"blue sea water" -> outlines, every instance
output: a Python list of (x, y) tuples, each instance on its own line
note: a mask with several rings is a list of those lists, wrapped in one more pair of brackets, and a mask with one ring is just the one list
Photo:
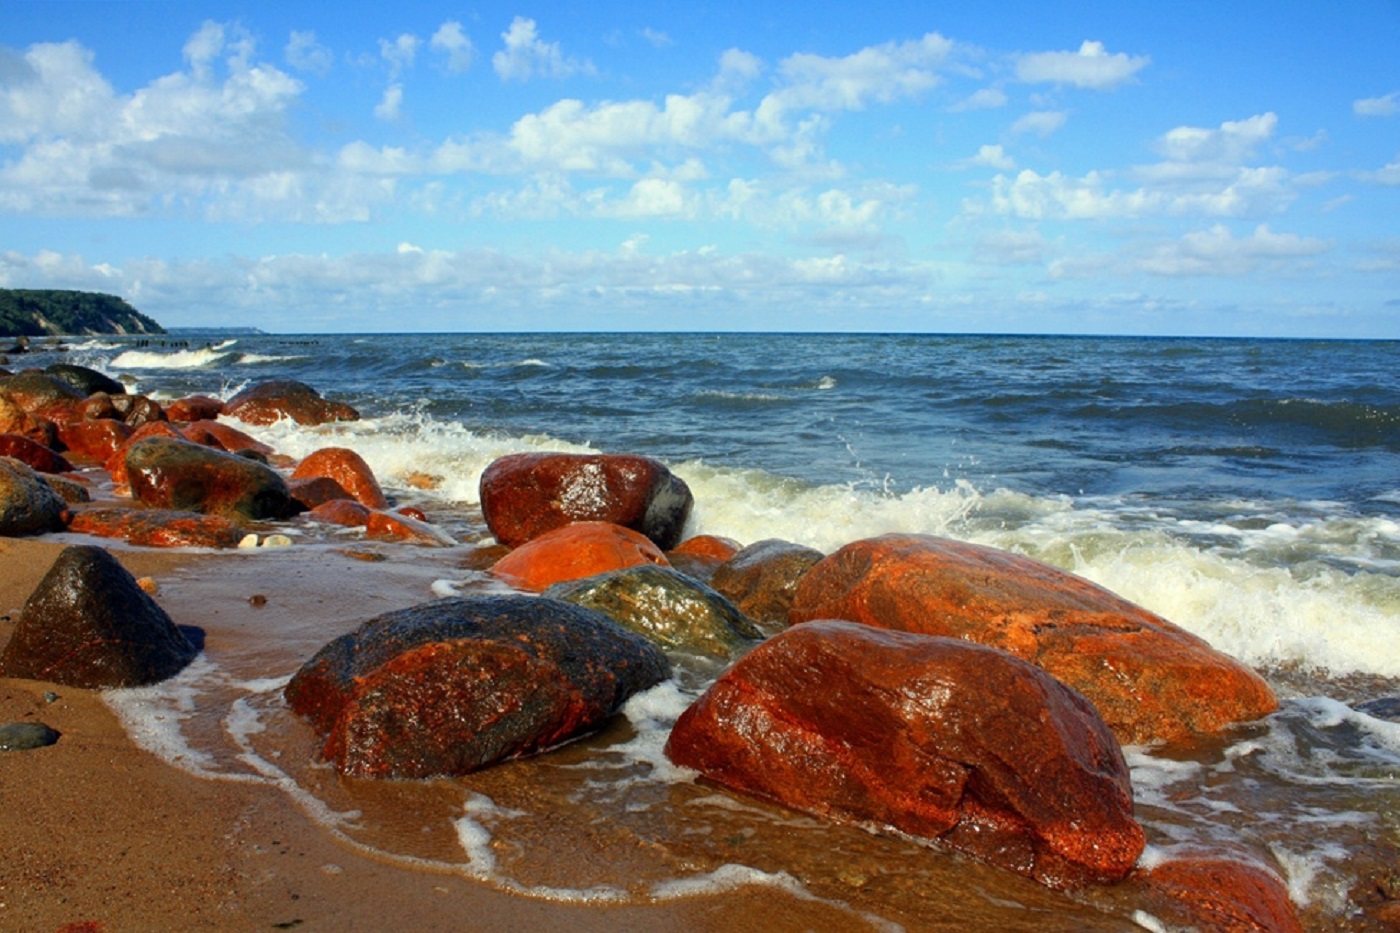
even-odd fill
[[(1357, 711), (1362, 702), (1400, 691), (1400, 342), (912, 335), (678, 334), (223, 335), (77, 340), (69, 355), (164, 399), (198, 392), (226, 396), (246, 385), (274, 378), (296, 378), (360, 409), (364, 420), (311, 429), (284, 423), (250, 431), (292, 457), (335, 443), (361, 452), (391, 494), (410, 495), (457, 534), (479, 534), (476, 485), (484, 467), (505, 452), (554, 449), (641, 453), (663, 460), (690, 485), (696, 500), (690, 532), (727, 535), (744, 543), (778, 537), (831, 551), (854, 539), (895, 531), (945, 535), (1018, 551), (1079, 573), (1166, 617), (1261, 670), (1285, 700), (1281, 712), (1260, 726), (1192, 759), (1130, 749), (1139, 808), (1158, 856), (1177, 845), (1222, 844), (1247, 850), (1279, 871), (1318, 929), (1348, 929), (1349, 889), (1360, 881), (1348, 863), (1361, 848), (1400, 853), (1400, 726)], [(613, 749), (643, 747), (689, 700), (678, 693), (630, 710), (638, 738)], [(457, 826), (468, 853), (516, 819), (469, 802)], [(651, 811), (631, 798), (606, 818)], [(637, 758), (665, 771), (655, 747)], [(586, 794), (567, 791), (571, 808)]]

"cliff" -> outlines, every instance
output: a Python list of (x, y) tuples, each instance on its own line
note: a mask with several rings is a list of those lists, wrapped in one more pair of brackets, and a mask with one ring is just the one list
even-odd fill
[(139, 312), (122, 298), (102, 293), (56, 290), (0, 289), (0, 337), (60, 335), (123, 334), (162, 334), (166, 331), (155, 321)]

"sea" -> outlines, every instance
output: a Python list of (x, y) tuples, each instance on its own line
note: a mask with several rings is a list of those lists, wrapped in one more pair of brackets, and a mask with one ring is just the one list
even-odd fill
[[(1190, 749), (1128, 748), (1139, 818), (1150, 836), (1145, 867), (1183, 852), (1228, 851), (1278, 872), (1309, 930), (1384, 930), (1368, 911), (1387, 883), (1400, 898), (1400, 698), (1400, 640), (1400, 341), (1372, 341), (865, 334), (476, 334), (234, 335), (209, 332), (166, 337), (70, 338), (66, 359), (99, 369), (160, 400), (198, 393), (224, 397), (265, 379), (297, 379), (360, 410), (363, 420), (328, 426), (239, 426), (294, 458), (331, 444), (359, 451), (391, 496), (417, 504), (465, 544), (487, 542), (476, 491), (482, 470), (507, 452), (563, 450), (645, 454), (667, 463), (696, 497), (687, 533), (723, 535), (745, 544), (774, 537), (827, 551), (889, 531), (939, 535), (1012, 550), (1083, 576), (1171, 620), (1262, 672), (1283, 700), (1277, 714)], [(604, 733), (541, 757), (423, 788), (367, 791), (316, 766), (290, 767), (279, 688), (295, 669), (234, 672), (211, 654), (166, 686), (113, 693), (111, 702), (149, 746), (208, 777), (263, 781), (291, 795), (345, 841), (413, 866), (457, 872), (520, 895), (588, 903), (669, 898), (757, 885), (837, 906), (857, 929), (1177, 929), (1180, 921), (1113, 889), (1059, 894), (916, 841), (824, 822), (723, 792), (668, 764), (660, 750), (671, 722), (719, 671), (697, 659), (676, 659), (676, 678), (634, 699)], [(488, 586), (476, 574), (448, 567), (425, 586), (424, 600)], [(189, 724), (212, 703), (220, 721), (213, 739)], [(406, 807), (428, 831), (401, 832)], [(561, 866), (558, 846), (592, 855)]]

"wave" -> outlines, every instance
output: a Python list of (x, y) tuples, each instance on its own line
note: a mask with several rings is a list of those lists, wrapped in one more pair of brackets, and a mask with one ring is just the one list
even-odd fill
[(216, 348), (204, 348), (196, 350), (178, 350), (166, 353), (141, 350), (129, 350), (120, 354), (112, 360), (109, 366), (116, 369), (195, 369), (206, 368), (227, 361), (232, 354)]

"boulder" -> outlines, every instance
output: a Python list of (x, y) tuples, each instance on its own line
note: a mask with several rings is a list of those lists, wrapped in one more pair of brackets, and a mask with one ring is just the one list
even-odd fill
[(711, 582), (716, 569), (735, 555), (742, 547), (738, 542), (726, 537), (711, 535), (698, 535), (687, 539), (666, 553), (669, 563), (678, 570), (707, 584)]
[(269, 457), (275, 453), (274, 448), (227, 424), (213, 420), (200, 420), (188, 423), (179, 429), (179, 434), (190, 441), (230, 452), (252, 451)]
[[(311, 508), (306, 514), (307, 518), (314, 521), (352, 527), (361, 527), (367, 525), (372, 511), (349, 497), (328, 500)], [(294, 482), (322, 482), (331, 483), (332, 481), (322, 478), (317, 480), (305, 481), (293, 481), (293, 495), (297, 496)]]
[(167, 403), (165, 409), (168, 420), (185, 423), (217, 419), (223, 412), (223, 401), (206, 395), (193, 395)]
[(666, 746), (668, 758), (725, 787), (805, 812), (873, 829), (887, 829), (944, 845), (1058, 888), (1117, 881), (1130, 874), (1146, 840), (1133, 815), (1129, 773), (1118, 744), (1090, 702), (1037, 667), (996, 649), (948, 638), (883, 630), (850, 622), (819, 620), (781, 632), (758, 646), (726, 672), (677, 720)]
[(645, 564), (667, 564), (664, 554), (650, 539), (628, 528), (605, 522), (577, 522), (547, 532), (515, 549), (495, 563), (491, 570), (493, 574), (518, 589), (539, 592), (556, 583), (583, 578), (618, 569)]
[(148, 547), (180, 547), (235, 548), (245, 532), (230, 519), (189, 511), (162, 509), (88, 508), (75, 511), (68, 528), (72, 531), (102, 537), (122, 539), (133, 545)]
[(104, 463), (110, 460), (119, 448), (133, 436), (134, 429), (122, 421), (110, 418), (75, 420), (59, 425), (58, 435), (62, 444), (70, 454)]
[(671, 568), (652, 564), (645, 564), (549, 587), (543, 595), (588, 607), (603, 613), (624, 627), (641, 635), (663, 648), (729, 660), (746, 651), (762, 638), (762, 633), (723, 596), (701, 583)]
[(379, 510), (370, 510), (365, 521), (366, 535), (372, 538), (391, 539), (413, 544), (434, 547), (449, 547), (458, 543), (451, 535), (427, 521), (409, 514)]
[(292, 473), (292, 480), (321, 477), (333, 479), (354, 499), (370, 509), (387, 509), (389, 504), (371, 468), (358, 453), (347, 448), (331, 447), (318, 450), (305, 457)]
[(440, 600), (379, 616), (324, 647), (295, 674), (284, 690), (289, 706), (326, 736), (322, 754), (343, 774), (359, 777), (412, 778), (469, 773), (499, 761), (543, 751), (599, 727), (634, 693), (659, 683), (670, 674), (665, 656), (645, 639), (624, 630), (602, 614), (558, 600), (523, 596), (477, 596)]
[(520, 453), (499, 458), (485, 469), (479, 483), (481, 506), (488, 526), (499, 542), (515, 548), (544, 533), (576, 521), (607, 522), (632, 529), (652, 539), (663, 551), (678, 544), (694, 501), (688, 486), (660, 462), (647, 457), (626, 455), (548, 453)]
[(85, 397), (101, 392), (110, 395), (120, 395), (126, 392), (125, 386), (119, 381), (91, 368), (75, 364), (65, 363), (57, 363), (44, 368), (44, 373), (58, 378), (71, 385)]
[(0, 457), (0, 536), (11, 537), (63, 530), (67, 506), (63, 499), (26, 464), (16, 459)]
[(48, 447), (28, 437), (15, 434), (0, 434), (0, 457), (7, 457), (22, 461), (38, 472), (53, 474), (73, 471), (73, 467), (65, 458)]
[(134, 443), (125, 454), (126, 475), (133, 499), (152, 507), (200, 512), (254, 520), (287, 518), (298, 511), (281, 476), (268, 466), (243, 457), (173, 438), (149, 437)]
[(167, 416), (159, 403), (145, 396), (139, 395), (119, 395), (111, 398), (112, 405), (123, 421), (135, 429), (147, 423), (168, 421)]
[(1165, 898), (1167, 902), (1162, 908), (1153, 903), (1146, 905), (1149, 913), (1184, 914), (1170, 918), (1194, 929), (1223, 933), (1302, 933), (1302, 927), (1284, 881), (1273, 871), (1259, 864), (1222, 854), (1204, 853), (1168, 859), (1146, 871), (1144, 880), (1151, 900)]
[(178, 430), (167, 422), (150, 422), (135, 429), (116, 449), (108, 459), (105, 464), (115, 486), (122, 489), (128, 485), (126, 462), (127, 455), (134, 445), (148, 438), (155, 437), (163, 437), (178, 440), (184, 439)]
[(1217, 733), (1230, 723), (1259, 718), (1278, 708), (1274, 693), (1256, 673), (1179, 627), (1082, 578), (1031, 559), (995, 549), (930, 536), (890, 535), (849, 544), (812, 568), (797, 589), (790, 617), (794, 624), (814, 619), (841, 618), (886, 628), (954, 637), (998, 647), (1038, 665), (1090, 699), (1124, 744), (1168, 742)]
[(196, 656), (196, 649), (162, 609), (137, 584), (134, 578), (104, 548), (79, 545), (65, 548), (26, 602), (12, 637), (0, 657), (0, 674), (87, 688), (131, 687), (155, 683), (177, 674)]
[(337, 482), (327, 477), (312, 477), (308, 478), (291, 478), (286, 481), (292, 498), (307, 510), (312, 510), (326, 503), (339, 500), (349, 501), (359, 506), (345, 489)]
[(10, 376), (0, 377), (0, 393), (7, 395), (20, 408), (32, 414), (44, 414), (50, 411), (69, 411), (87, 395), (58, 377), (35, 370), (27, 370)]
[(67, 504), (71, 505), (89, 502), (92, 498), (85, 481), (81, 481), (71, 476), (65, 476), (54, 474), (41, 474), (40, 479), (52, 488)]
[(59, 437), (57, 427), (51, 420), (31, 414), (6, 395), (0, 394), (0, 432), (24, 436), (53, 449)]
[(710, 584), (728, 598), (747, 616), (772, 630), (787, 627), (790, 610), (797, 585), (810, 569), (826, 555), (816, 549), (785, 541), (767, 538), (741, 549), (730, 559), (716, 568)]
[(283, 418), (288, 418), (301, 425), (316, 425), (328, 422), (358, 420), (360, 415), (354, 408), (344, 403), (324, 399), (317, 390), (296, 380), (274, 380), (251, 386), (230, 398), (223, 404), (223, 414), (254, 425), (270, 425)]

